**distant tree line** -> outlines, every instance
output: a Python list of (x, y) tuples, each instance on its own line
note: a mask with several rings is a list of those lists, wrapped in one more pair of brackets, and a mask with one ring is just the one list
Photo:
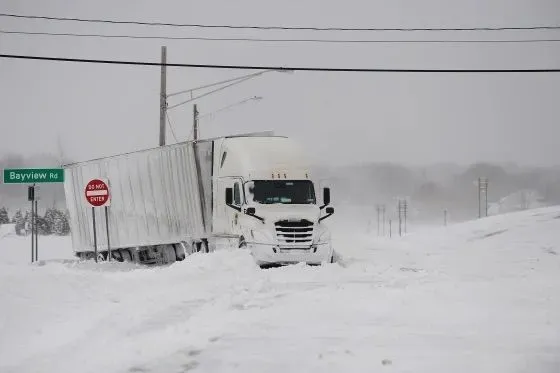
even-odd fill
[(489, 179), (488, 199), (489, 205), (500, 205), (507, 201), (508, 208), (521, 209), (534, 208), (530, 206), (548, 206), (560, 204), (560, 166), (542, 167), (525, 167), (507, 164), (478, 163), (470, 165), (457, 165), (445, 163), (428, 166), (406, 166), (390, 163), (367, 163), (347, 166), (330, 166), (316, 167), (314, 171), (316, 181), (321, 185), (332, 187), (332, 199), (339, 205), (348, 206), (365, 211), (371, 217), (376, 217), (376, 204), (386, 204), (389, 218), (395, 219), (398, 198), (406, 198), (410, 201), (411, 217), (417, 220), (443, 220), (443, 211), (448, 211), (455, 221), (468, 220), (478, 216), (478, 177), (484, 177)]
[[(54, 208), (48, 208), (44, 216), (40, 215), (36, 217), (37, 229), (39, 235), (54, 235), (65, 236), (70, 233), (70, 229), (68, 213)], [(15, 224), (15, 231), (17, 235), (27, 235), (31, 233), (31, 213), (27, 211), (23, 214), (21, 209), (16, 211), (12, 218), (9, 217), (8, 210), (3, 206), (0, 210), (0, 225), (5, 224)]]

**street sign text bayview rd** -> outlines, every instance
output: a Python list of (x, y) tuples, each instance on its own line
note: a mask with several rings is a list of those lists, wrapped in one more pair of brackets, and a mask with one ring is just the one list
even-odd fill
[(15, 184), (22, 183), (26, 184), (43, 183), (60, 183), (64, 182), (64, 173), (63, 169), (56, 168), (50, 169), (4, 169), (3, 176), (3, 182), (6, 184)]

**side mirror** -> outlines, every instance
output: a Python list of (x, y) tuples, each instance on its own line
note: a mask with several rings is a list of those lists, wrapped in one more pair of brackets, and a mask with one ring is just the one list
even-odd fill
[(330, 188), (324, 188), (323, 191), (323, 202), (324, 206), (325, 206), (329, 205), (331, 201), (330, 194)]
[(225, 199), (226, 205), (231, 206), (233, 203), (233, 189), (231, 188), (226, 188), (225, 193)]
[(334, 214), (334, 208), (332, 207), (328, 207), (325, 209), (326, 215), (324, 216), (319, 218), (319, 222), (320, 222), (326, 219), (332, 215)]
[(249, 207), (245, 209), (245, 214), (253, 217), (259, 220), (264, 224), (265, 223), (265, 219), (259, 216), (255, 215), (256, 214), (256, 210), (255, 207)]

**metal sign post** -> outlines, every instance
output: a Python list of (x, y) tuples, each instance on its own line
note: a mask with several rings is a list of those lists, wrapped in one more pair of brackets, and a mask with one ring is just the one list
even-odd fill
[(110, 244), (109, 225), (109, 217), (108, 206), (106, 206), (104, 207), (105, 213), (106, 231), (107, 239), (108, 257), (108, 261), (111, 261), (111, 256), (112, 256)]
[(95, 261), (97, 264), (98, 260), (97, 239), (96, 230), (95, 207), (92, 207), (92, 213), (93, 227), (94, 255)]
[(107, 259), (111, 261), (111, 254), (109, 232), (109, 226), (108, 207), (110, 204), (110, 200), (109, 185), (108, 181), (99, 179), (94, 179), (89, 181), (85, 188), (85, 196), (87, 203), (91, 206), (92, 210), (93, 232), (93, 239), (95, 260), (96, 264), (98, 261), (97, 232), (95, 210), (96, 207), (105, 207), (105, 217), (107, 237)]
[(33, 221), (35, 204), (34, 203), (35, 195), (34, 197), (35, 191), (35, 184), (32, 184), (34, 185), (28, 187), (28, 201), (30, 201), (31, 205), (31, 223), (30, 221), (31, 229), (31, 262), (33, 263), (35, 260), (35, 252), (34, 247), (35, 243), (34, 234), (34, 223)]
[(35, 261), (38, 261), (38, 216), (38, 202), (37, 197), (34, 202), (35, 206), (35, 225), (34, 223), (35, 231)]

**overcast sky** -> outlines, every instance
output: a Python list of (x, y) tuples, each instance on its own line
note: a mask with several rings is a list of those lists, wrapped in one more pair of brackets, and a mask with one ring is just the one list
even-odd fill
[[(201, 115), (255, 95), (263, 97), (201, 121), (201, 137), (267, 130), (299, 139), (317, 161), (339, 164), (376, 161), (388, 161), (422, 164), (441, 162), (511, 161), (523, 164), (560, 164), (560, 74), (427, 74), (298, 72), (293, 74), (271, 73), (199, 100)], [(159, 67), (130, 67), (14, 60), (1, 59), (0, 64), (0, 153), (21, 152), (28, 154), (56, 151), (58, 136), (66, 156), (79, 161), (158, 145), (159, 107)], [(454, 27), (560, 25), (560, 2), (556, 0), (469, 0), (459, 1), (439, 0), (411, 1), (345, 0), (267, 1), (259, 0), (149, 1), (1, 0), (0, 12), (40, 15), (186, 23), (360, 27)], [(169, 62), (194, 63), (375, 68), (560, 68), (560, 43), (518, 44), (306, 44), (197, 41), (166, 41)], [(560, 31), (526, 31), (483, 33), (408, 33), (388, 32), (376, 33), (258, 32), (252, 31), (155, 28), (7, 19), (0, 17), (0, 29), (6, 30), (229, 37), (394, 39), (523, 38), (560, 38)], [(72, 38), (0, 35), (1, 53), (72, 57), (158, 61), (163, 41)], [(171, 68), (168, 72), (168, 93), (244, 74), (239, 71)], [(178, 138), (183, 141), (191, 132), (192, 105), (185, 105), (169, 112)], [(174, 140), (168, 130), (168, 141)]]

